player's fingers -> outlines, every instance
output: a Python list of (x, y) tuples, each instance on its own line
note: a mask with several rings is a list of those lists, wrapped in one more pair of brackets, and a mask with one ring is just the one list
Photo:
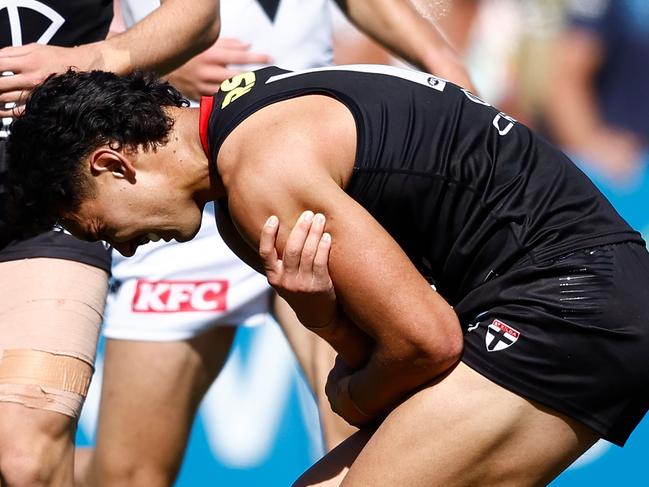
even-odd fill
[(23, 56), (18, 56), (16, 57), (12, 56), (4, 57), (0, 56), (0, 72), (5, 76), (9, 76), (17, 74), (21, 72), (23, 67), (24, 61)]
[(219, 47), (231, 49), (250, 49), (250, 43), (244, 42), (238, 39), (234, 38), (223, 37), (219, 37), (219, 38), (214, 45)]
[(30, 53), (34, 48), (38, 44), (34, 43), (30, 43), (20, 46), (8, 46), (0, 49), (0, 58), (11, 57), (18, 57), (23, 56)]
[(23, 104), (19, 104), (21, 105), (17, 105), (12, 108), (8, 108), (0, 109), (0, 118), (13, 117), (11, 118), (16, 117), (20, 115), (24, 112), (25, 105)]
[(265, 63), (270, 60), (270, 57), (264, 54), (251, 52), (247, 50), (235, 49), (223, 49), (219, 54), (218, 59), (220, 63), (227, 65), (231, 64), (238, 65), (242, 65), (256, 63)]
[(241, 73), (241, 71), (232, 69), (219, 65), (215, 65), (210, 67), (209, 72), (201, 73), (201, 78), (202, 82), (213, 85), (217, 85), (217, 90), (221, 83), (226, 80), (231, 78)]
[(314, 215), (312, 211), (306, 211), (301, 214), (290, 233), (285, 246), (282, 258), (283, 268), (286, 273), (296, 274), (299, 269), (300, 261), (302, 252)]
[(307, 275), (312, 274), (313, 270), (314, 259), (318, 248), (318, 245), (324, 231), (325, 219), (324, 214), (319, 213), (314, 216), (306, 239), (302, 250), (300, 262), (300, 273)]
[(276, 240), (279, 227), (278, 217), (274, 216), (269, 217), (262, 229), (259, 246), (259, 254), (261, 258), (269, 280), (278, 272), (280, 263), (278, 259), (276, 248)]
[(320, 239), (313, 262), (313, 273), (316, 278), (322, 281), (326, 280), (330, 280), (328, 269), (328, 262), (331, 246), (331, 235), (325, 232)]
[(20, 74), (5, 76), (0, 76), (0, 93), (15, 92), (22, 92), (26, 95), (29, 90), (31, 90), (36, 83), (32, 82), (29, 78), (25, 76)]
[(0, 49), (0, 72), (11, 72), (15, 74), (21, 72), (25, 63), (26, 56), (34, 49), (30, 45), (25, 46), (11, 46)]
[(201, 82), (197, 84), (197, 90), (200, 96), (211, 96), (218, 91), (220, 86), (220, 82)]
[(12, 91), (10, 92), (1, 93), (0, 96), (0, 103), (14, 103), (19, 101), (23, 98), (24, 92), (22, 91)]
[(232, 64), (237, 64), (241, 65), (252, 64), (269, 64), (272, 62), (272, 58), (269, 55), (261, 53), (246, 51), (240, 53), (229, 62)]

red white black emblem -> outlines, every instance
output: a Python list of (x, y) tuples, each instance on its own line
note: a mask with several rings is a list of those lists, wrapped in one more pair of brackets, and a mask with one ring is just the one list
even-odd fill
[(520, 332), (512, 328), (503, 322), (495, 318), (492, 323), (488, 326), (485, 338), (485, 342), (487, 351), (492, 352), (504, 350), (512, 345), (517, 341), (521, 334)]

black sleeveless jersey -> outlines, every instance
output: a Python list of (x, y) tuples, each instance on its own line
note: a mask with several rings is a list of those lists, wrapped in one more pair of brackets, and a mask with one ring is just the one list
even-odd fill
[(580, 249), (608, 243), (631, 240), (642, 241), (580, 170), (558, 150), (526, 127), (458, 86), (424, 73), (383, 66), (359, 65), (292, 72), (273, 67), (239, 75), (223, 83), (219, 92), (211, 99), (212, 109), (202, 133), (210, 160), (214, 163), (221, 144), (232, 130), (247, 117), (263, 107), (278, 101), (311, 94), (328, 95), (345, 104), (354, 116), (357, 128), (357, 150), (354, 171), (345, 191), (371, 213), (402, 247), (419, 270), (452, 305), (471, 289), (513, 267), (542, 261)]
[(113, 15), (113, 0), (46, 0), (34, 1), (16, 0), (0, 9), (0, 47), (17, 46), (35, 42), (67, 47), (99, 41), (106, 37)]
[[(12, 2), (6, 2), (0, 9), (0, 47), (19, 46), (34, 42), (69, 47), (103, 40), (107, 35), (113, 16), (113, 0), (17, 0)], [(5, 206), (7, 162), (4, 153), (4, 140), (7, 136), (11, 118), (4, 118), (0, 127), (0, 149), (3, 153), (0, 157), (0, 250), (12, 238), (5, 222)]]
[[(65, 47), (71, 47), (103, 40), (107, 35), (113, 16), (113, 0), (108, 0), (16, 0), (0, 9), (0, 48), (25, 45), (31, 43), (49, 44)], [(6, 138), (11, 119), (4, 119), (0, 137)]]

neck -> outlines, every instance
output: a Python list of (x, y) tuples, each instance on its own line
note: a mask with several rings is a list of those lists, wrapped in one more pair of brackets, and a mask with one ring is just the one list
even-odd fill
[(177, 162), (178, 170), (184, 174), (182, 179), (186, 181), (185, 186), (197, 204), (202, 208), (207, 202), (222, 198), (225, 193), (222, 182), (215, 167), (210, 162), (202, 147), (199, 130), (199, 108), (173, 108), (171, 114), (175, 121), (173, 130), (170, 134), (168, 144), (164, 147), (171, 151)]

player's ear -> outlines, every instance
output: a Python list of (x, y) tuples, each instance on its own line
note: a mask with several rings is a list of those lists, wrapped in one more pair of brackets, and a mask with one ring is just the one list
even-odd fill
[(104, 146), (99, 148), (92, 152), (89, 158), (89, 163), (92, 175), (98, 175), (102, 173), (110, 173), (113, 177), (127, 180), (132, 183), (135, 182), (136, 171), (132, 161), (128, 154), (122, 151), (114, 149), (108, 146)]

